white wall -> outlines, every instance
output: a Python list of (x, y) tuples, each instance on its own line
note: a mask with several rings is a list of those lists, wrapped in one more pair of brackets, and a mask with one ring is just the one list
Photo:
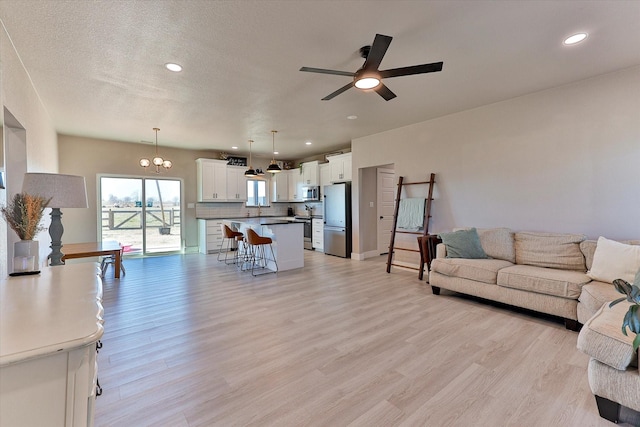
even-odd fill
[[(57, 136), (50, 117), (45, 109), (5, 31), (3, 26), (0, 30), (0, 100), (2, 104), (25, 130), (24, 136), (26, 156), (27, 172), (57, 172), (58, 163), (57, 150)], [(9, 248), (17, 237), (11, 229), (7, 230), (6, 222), (2, 220), (0, 226), (0, 277), (5, 277), (9, 270), (7, 258), (11, 257)], [(40, 260), (42, 265), (49, 251), (50, 239), (48, 234), (44, 232), (39, 234), (36, 239), (40, 241)], [(13, 194), (21, 191), (21, 184), (7, 180), (7, 190), (0, 190), (3, 194), (0, 200), (5, 200)], [(48, 226), (49, 217), (47, 209), (43, 222), (43, 226)], [(13, 159), (7, 156), (4, 159), (7, 166), (11, 165)], [(8, 132), (6, 125), (2, 131)]]
[[(640, 66), (610, 74), (392, 130), (352, 141), (355, 195), (370, 183), (361, 180), (356, 170), (394, 162), (396, 176), (404, 176), (406, 181), (422, 181), (432, 172), (436, 173), (435, 199), (433, 204), (431, 233), (446, 231), (458, 226), (494, 227), (503, 226), (518, 230), (585, 233), (590, 239), (603, 235), (613, 239), (640, 238)], [(374, 249), (358, 237), (372, 232), (363, 215), (364, 207), (357, 204), (358, 197), (354, 195), (354, 253), (359, 254)]]

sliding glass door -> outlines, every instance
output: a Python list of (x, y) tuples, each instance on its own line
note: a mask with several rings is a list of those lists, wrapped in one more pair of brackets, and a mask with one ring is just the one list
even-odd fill
[(115, 240), (123, 245), (125, 254), (145, 254), (178, 252), (182, 250), (181, 203), (181, 181), (173, 179), (101, 176), (99, 180), (100, 185), (101, 205), (99, 232), (101, 240)]

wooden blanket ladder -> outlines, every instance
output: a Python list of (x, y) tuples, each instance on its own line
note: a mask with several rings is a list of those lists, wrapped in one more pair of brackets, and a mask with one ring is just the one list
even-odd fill
[[(395, 247), (395, 239), (397, 233), (404, 234), (414, 234), (424, 237), (428, 235), (429, 220), (431, 217), (431, 209), (433, 197), (433, 190), (435, 182), (435, 174), (431, 173), (428, 181), (414, 182), (404, 182), (403, 176), (399, 176), (397, 194), (395, 204), (394, 215), (389, 248), (386, 271), (390, 274), (392, 265), (418, 270), (420, 279), (422, 279), (422, 273), (424, 269), (425, 260), (423, 256), (420, 257), (420, 267), (416, 268), (400, 264), (394, 263), (394, 251), (420, 252), (420, 248), (415, 249), (409, 248)], [(426, 206), (424, 211), (424, 215), (422, 231), (399, 231), (397, 227), (399, 207), (401, 199), (402, 187), (411, 185), (428, 185), (428, 195), (426, 199)]]

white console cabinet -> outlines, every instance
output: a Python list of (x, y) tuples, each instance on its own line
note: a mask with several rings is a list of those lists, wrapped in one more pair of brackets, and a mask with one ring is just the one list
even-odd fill
[(36, 426), (59, 427), (92, 426), (97, 382), (97, 363), (96, 344), (103, 334), (102, 286), (96, 263), (82, 263), (60, 266), (44, 267), (40, 275), (12, 277), (0, 281), (0, 426)]

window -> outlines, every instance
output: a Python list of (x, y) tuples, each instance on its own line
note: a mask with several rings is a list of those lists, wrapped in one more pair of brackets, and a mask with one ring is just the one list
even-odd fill
[(249, 179), (247, 181), (247, 206), (268, 206), (267, 182), (263, 180)]

